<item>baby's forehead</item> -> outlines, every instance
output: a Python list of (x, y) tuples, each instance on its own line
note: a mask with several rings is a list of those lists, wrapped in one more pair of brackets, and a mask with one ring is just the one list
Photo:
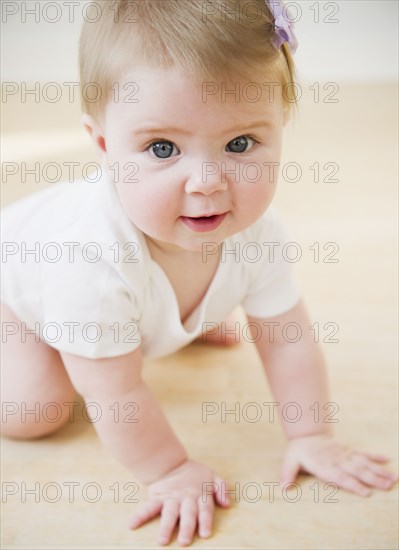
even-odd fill
[(224, 90), (228, 93), (233, 94), (240, 90), (257, 89), (281, 88), (282, 84), (277, 71), (270, 68), (261, 72), (256, 75), (252, 73), (250, 76), (239, 70), (233, 71), (229, 68), (228, 72), (215, 74), (209, 74), (203, 75), (187, 71), (186, 67), (180, 67), (175, 65), (169, 66), (156, 66), (148, 64), (140, 64), (131, 69), (127, 68), (119, 73), (116, 84), (123, 87), (134, 82), (142, 86), (153, 86), (154, 84), (164, 86), (174, 85), (184, 88), (191, 88), (194, 92), (205, 89), (209, 90), (216, 89)]
[(164, 114), (172, 112), (179, 117), (193, 115), (198, 111), (211, 111), (216, 116), (226, 116), (245, 119), (254, 116), (259, 113), (273, 115), (275, 111), (280, 109), (282, 104), (281, 83), (272, 75), (267, 75), (257, 80), (248, 80), (238, 74), (204, 79), (192, 76), (177, 68), (159, 68), (147, 66), (141, 66), (132, 71), (124, 72), (114, 86), (108, 101), (115, 106), (111, 109), (114, 113), (128, 110), (135, 114), (141, 111), (151, 111), (153, 118), (159, 113)]
[(283, 114), (281, 109), (266, 110), (254, 109), (252, 105), (250, 110), (244, 109), (242, 105), (238, 107), (235, 103), (228, 105), (222, 102), (216, 104), (190, 103), (191, 98), (183, 105), (180, 98), (165, 104), (160, 102), (155, 107), (151, 102), (144, 104), (137, 104), (132, 107), (122, 106), (122, 111), (117, 104), (115, 112), (111, 108), (106, 114), (105, 127), (116, 135), (128, 137), (135, 140), (145, 141), (151, 138), (169, 138), (178, 140), (193, 141), (199, 140), (203, 141), (214, 140), (229, 141), (239, 135), (249, 134), (264, 135), (274, 131), (282, 126)]

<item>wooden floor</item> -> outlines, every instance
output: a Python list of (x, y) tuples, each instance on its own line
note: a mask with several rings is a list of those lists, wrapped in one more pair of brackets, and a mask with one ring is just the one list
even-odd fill
[[(276, 203), (284, 217), (293, 240), (301, 245), (303, 255), (296, 267), (313, 320), (321, 325), (331, 321), (339, 325), (338, 343), (321, 343), (327, 358), (332, 398), (339, 407), (336, 433), (344, 441), (361, 449), (385, 453), (392, 457), (390, 468), (398, 472), (397, 352), (396, 348), (397, 316), (395, 231), (397, 170), (397, 105), (394, 85), (341, 86), (337, 103), (313, 103), (311, 91), (305, 87), (299, 115), (288, 130), (283, 162), (298, 162), (304, 176), (297, 182), (281, 181)], [(229, 511), (217, 510), (215, 535), (209, 540), (196, 539), (192, 547), (219, 549), (394, 549), (398, 547), (397, 487), (388, 492), (374, 492), (367, 500), (340, 490), (336, 495), (312, 476), (300, 475), (298, 493), (269, 492), (270, 483), (277, 481), (285, 444), (280, 424), (270, 421), (265, 404), (273, 400), (253, 345), (245, 341), (237, 347), (225, 350), (196, 343), (167, 358), (146, 361), (144, 376), (159, 399), (170, 420), (192, 456), (210, 465), (236, 487), (238, 501)], [(145, 498), (142, 486), (135, 495), (134, 478), (102, 448), (91, 424), (81, 414), (57, 435), (30, 443), (2, 439), (3, 502), (2, 507), (2, 547), (15, 549), (156, 548), (157, 520), (135, 532), (127, 530), (128, 517), (141, 504), (128, 501)], [(79, 128), (78, 104), (20, 104), (15, 98), (3, 106), (4, 162), (87, 162), (96, 159), (88, 139)], [(18, 183), (18, 173), (3, 184), (3, 205), (43, 187), (43, 183)], [(220, 410), (240, 405), (242, 412), (238, 423), (230, 414), (223, 423), (221, 413), (202, 421), (202, 408), (207, 401)], [(323, 263), (323, 244), (330, 242), (339, 244), (338, 263)], [(334, 162), (338, 167), (337, 182), (314, 182), (315, 163), (319, 163), (321, 179), (328, 177)], [(261, 413), (259, 421), (251, 423), (248, 403), (257, 403)], [(321, 261), (315, 262), (311, 245), (320, 243)], [(36, 487), (38, 494), (26, 493)], [(287, 168), (288, 177), (296, 176)]]

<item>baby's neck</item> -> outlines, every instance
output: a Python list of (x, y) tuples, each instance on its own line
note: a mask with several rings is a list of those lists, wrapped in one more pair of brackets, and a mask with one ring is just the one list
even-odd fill
[(220, 262), (220, 246), (217, 254), (213, 254), (205, 260), (201, 251), (195, 252), (182, 249), (172, 253), (160, 247), (150, 239), (146, 238), (147, 244), (152, 260), (156, 262), (168, 276), (171, 281), (174, 280), (177, 287), (181, 284), (185, 285), (183, 279), (188, 276), (195, 279), (197, 278), (202, 279), (214, 274)]
[(188, 262), (193, 263), (198, 263), (202, 262), (203, 258), (202, 250), (194, 251), (186, 250), (180, 247), (166, 243), (164, 244), (145, 235), (145, 238), (147, 246), (152, 258), (156, 261), (172, 261), (178, 263), (180, 262), (184, 264)]

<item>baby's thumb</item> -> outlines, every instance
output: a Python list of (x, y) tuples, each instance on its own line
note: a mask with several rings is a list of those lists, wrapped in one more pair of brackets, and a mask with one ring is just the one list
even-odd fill
[(300, 469), (300, 465), (296, 459), (291, 455), (287, 454), (284, 459), (283, 462), (280, 473), (280, 484), (283, 488), (286, 484), (294, 483), (296, 479)]
[(231, 503), (230, 498), (228, 494), (229, 491), (228, 486), (225, 480), (219, 477), (215, 476), (214, 480), (215, 486), (215, 492), (214, 494), (216, 502), (221, 506), (227, 508), (229, 507)]

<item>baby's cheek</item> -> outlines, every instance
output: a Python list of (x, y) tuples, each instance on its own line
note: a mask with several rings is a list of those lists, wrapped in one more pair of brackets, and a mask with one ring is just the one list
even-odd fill
[(143, 226), (153, 229), (167, 227), (180, 213), (177, 208), (178, 200), (165, 190), (153, 187), (149, 184), (146, 189), (136, 189), (130, 198), (131, 208), (132, 215), (138, 220), (141, 220)]
[(247, 211), (253, 213), (258, 212), (262, 213), (270, 203), (274, 195), (276, 189), (276, 185), (263, 178), (262, 178), (257, 181), (249, 182), (248, 181), (241, 183), (237, 198), (239, 204), (244, 205)]

